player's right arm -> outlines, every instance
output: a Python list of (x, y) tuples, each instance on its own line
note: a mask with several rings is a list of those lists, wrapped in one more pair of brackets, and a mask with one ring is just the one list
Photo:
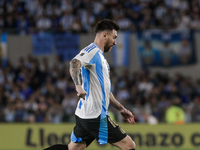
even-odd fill
[(135, 122), (133, 114), (128, 110), (121, 104), (117, 101), (112, 93), (110, 95), (110, 104), (117, 109), (120, 113), (125, 119), (127, 121), (132, 124), (135, 124)]
[(78, 96), (84, 99), (85, 101), (85, 97), (87, 93), (86, 92), (82, 87), (82, 76), (80, 70), (81, 72), (81, 61), (77, 59), (72, 59), (70, 62), (70, 69), (69, 67), (70, 74), (73, 80), (76, 87), (77, 95)]

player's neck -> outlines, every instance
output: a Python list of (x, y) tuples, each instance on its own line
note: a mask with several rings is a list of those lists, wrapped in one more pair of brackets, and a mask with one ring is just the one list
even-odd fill
[(104, 51), (104, 41), (99, 38), (96, 37), (94, 41), (95, 44), (100, 48), (103, 53)]

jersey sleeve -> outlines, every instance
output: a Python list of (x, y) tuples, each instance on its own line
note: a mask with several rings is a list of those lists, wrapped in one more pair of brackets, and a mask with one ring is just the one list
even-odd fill
[(84, 49), (80, 51), (80, 53), (75, 56), (74, 59), (76, 59), (80, 60), (83, 67), (88, 66), (86, 65), (90, 65), (90, 61), (98, 51), (98, 49), (93, 49), (90, 51), (85, 51)]

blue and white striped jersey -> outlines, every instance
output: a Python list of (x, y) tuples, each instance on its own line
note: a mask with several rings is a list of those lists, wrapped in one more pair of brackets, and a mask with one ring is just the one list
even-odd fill
[(80, 51), (80, 53), (73, 58), (76, 59), (80, 60), (82, 65), (81, 69), (82, 77), (83, 84), (82, 85), (84, 89), (87, 93), (86, 98), (86, 100), (80, 98), (79, 102), (78, 102), (75, 114), (81, 118), (87, 119), (96, 118), (100, 115), (104, 115), (103, 116), (107, 115), (107, 114), (110, 98), (111, 85), (109, 71), (109, 66), (101, 50), (95, 43), (92, 43)]

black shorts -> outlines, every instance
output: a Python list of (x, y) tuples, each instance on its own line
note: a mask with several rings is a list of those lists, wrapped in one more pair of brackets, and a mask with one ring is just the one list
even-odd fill
[(84, 119), (80, 118), (77, 116), (75, 116), (76, 120), (76, 125), (71, 135), (71, 138), (72, 142), (76, 143), (78, 142), (85, 141), (87, 146), (89, 146), (91, 142), (95, 139), (100, 143), (100, 145), (108, 143), (112, 143), (111, 144), (119, 141), (126, 137), (127, 134), (126, 134), (124, 130), (120, 127), (108, 116), (107, 116), (103, 119), (100, 115), (98, 118), (92, 119)]

